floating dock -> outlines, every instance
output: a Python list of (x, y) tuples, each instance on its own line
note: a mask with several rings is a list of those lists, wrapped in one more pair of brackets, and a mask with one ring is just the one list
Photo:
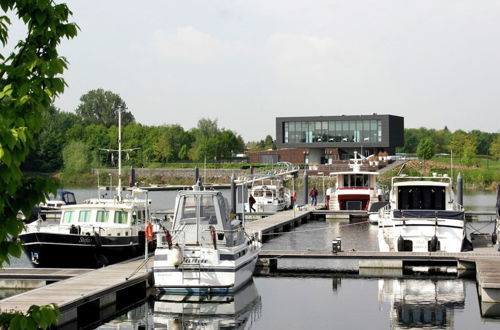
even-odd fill
[[(32, 304), (41, 305), (54, 303), (59, 307), (61, 314), (58, 329), (72, 329), (82, 327), (89, 327), (140, 301), (147, 297), (147, 289), (152, 279), (152, 259), (148, 262), (146, 267), (144, 260), (140, 259), (117, 264), (103, 268), (89, 271), (73, 277), (1, 300), (0, 304), (2, 311), (15, 311), (26, 312)], [(35, 268), (32, 272), (38, 272)]]

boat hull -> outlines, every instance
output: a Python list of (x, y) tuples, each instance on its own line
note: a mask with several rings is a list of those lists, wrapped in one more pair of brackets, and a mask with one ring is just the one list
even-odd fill
[(140, 244), (138, 236), (120, 237), (119, 236), (109, 237), (94, 235), (62, 234), (56, 233), (28, 233), (19, 235), (24, 247), (25, 253), (35, 267), (86, 268), (93, 268), (115, 263), (130, 259), (144, 254), (144, 245)]
[[(250, 281), (252, 277), (258, 257), (258, 251), (246, 255), (249, 257), (237, 262), (227, 262), (216, 265), (202, 264), (194, 272), (192, 268), (186, 268), (182, 265), (178, 267), (172, 266), (159, 266), (155, 265), (154, 269), (155, 279), (155, 286), (160, 293), (179, 294), (212, 293), (231, 293), (236, 291)], [(185, 274), (191, 272), (196, 274), (188, 279)]]
[(411, 243), (407, 242), (404, 251), (423, 252), (431, 252), (430, 243), (435, 235), (439, 242), (437, 249), (438, 251), (453, 252), (460, 252), (462, 249), (462, 245), (464, 237), (464, 223), (462, 220), (442, 219), (437, 219), (437, 226), (435, 219), (420, 219), (416, 220), (407, 220), (403, 223), (402, 221), (379, 221), (378, 238), (379, 250), (383, 252), (398, 252), (398, 240), (402, 237), (404, 241), (411, 241)]

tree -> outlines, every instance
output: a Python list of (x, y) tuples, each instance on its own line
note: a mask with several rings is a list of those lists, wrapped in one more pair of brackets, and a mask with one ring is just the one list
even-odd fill
[(265, 138), (264, 143), (265, 149), (271, 149), (275, 150), (276, 148), (275, 142), (274, 141), (271, 135), (267, 135)]
[[(64, 91), (65, 82), (61, 75), (67, 67), (67, 61), (58, 54), (57, 47), (63, 38), (74, 38), (78, 32), (76, 24), (67, 22), (71, 13), (66, 4), (55, 4), (49, 0), (0, 0), (0, 7), (7, 15), (0, 16), (0, 42), (5, 47), (8, 42), (8, 29), (10, 22), (8, 15), (15, 15), (27, 28), (25, 39), (18, 41), (11, 54), (0, 54), (0, 182), (0, 194), (0, 266), (9, 261), (9, 256), (20, 256), (22, 245), (17, 239), (24, 226), (16, 217), (19, 210), (29, 215), (33, 206), (42, 201), (54, 186), (47, 180), (28, 177), (22, 173), (20, 167), (35, 143), (34, 137), (41, 127), (43, 113), (49, 108), (55, 98)], [(5, 313), (1, 315), (2, 322), (1, 327), (21, 328), (21, 324), (34, 328), (38, 326), (45, 328), (56, 322), (58, 309), (48, 306), (36, 311), (36, 316), (29, 311), (27, 315), (11, 314), (10, 320)]]
[(417, 156), (422, 159), (427, 160), (431, 159), (434, 156), (435, 152), (435, 145), (431, 138), (427, 138), (423, 138), (418, 145), (417, 150)]
[(85, 143), (81, 141), (72, 141), (67, 144), (63, 150), (64, 170), (65, 174), (74, 174), (85, 173), (89, 172), (90, 168), (91, 160), (91, 155), (89, 149)]
[(490, 151), (491, 156), (498, 160), (499, 158), (500, 160), (500, 134), (497, 134), (495, 140), (491, 143), (489, 151)]
[(110, 91), (105, 91), (102, 89), (96, 89), (88, 92), (80, 97), (81, 104), (77, 108), (75, 112), (87, 124), (105, 125), (103, 126), (108, 127), (118, 124), (118, 111), (122, 111), (122, 125), (124, 126), (134, 121), (134, 117), (131, 112), (126, 111), (127, 107), (125, 103), (120, 96)]
[(209, 138), (215, 138), (219, 132), (217, 121), (217, 119), (213, 120), (207, 118), (203, 118), (198, 121), (197, 126), (198, 133), (200, 138), (208, 139)]

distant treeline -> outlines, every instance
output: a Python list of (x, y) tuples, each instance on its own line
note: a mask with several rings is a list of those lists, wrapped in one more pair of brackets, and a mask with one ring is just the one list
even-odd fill
[(450, 154), (452, 151), (454, 156), (461, 157), (468, 152), (471, 156), (480, 155), (492, 156), (495, 160), (500, 158), (500, 133), (493, 133), (483, 132), (479, 130), (473, 130), (469, 132), (458, 130), (454, 132), (449, 131), (447, 127), (441, 130), (422, 128), (415, 129), (411, 128), (405, 129), (405, 143), (404, 147), (398, 149), (397, 151), (414, 154), (419, 152), (419, 145), (426, 141), (430, 142), (433, 150), (434, 154)]
[[(23, 170), (41, 172), (53, 172), (61, 170), (73, 173), (79, 173), (87, 171), (92, 167), (112, 166), (118, 163), (118, 126), (110, 122), (118, 122), (108, 120), (109, 126), (95, 122), (100, 119), (91, 120), (77, 111), (77, 114), (61, 111), (52, 106), (44, 115), (42, 132), (37, 136), (35, 145), (27, 160), (23, 165)], [(199, 119), (197, 127), (186, 131), (179, 125), (146, 126), (135, 122), (133, 117), (127, 116), (122, 129), (122, 161), (125, 166), (145, 167), (165, 164), (171, 162), (211, 162), (229, 159), (236, 153), (242, 153), (244, 149), (244, 142), (241, 136), (230, 130), (222, 129), (217, 126), (217, 120)]]

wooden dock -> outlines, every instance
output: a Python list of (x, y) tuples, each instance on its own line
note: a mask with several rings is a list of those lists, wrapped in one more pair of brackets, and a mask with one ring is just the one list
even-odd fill
[(54, 281), (66, 279), (87, 273), (94, 269), (76, 269), (54, 268), (6, 268), (4, 269), (0, 269), (0, 279), (6, 280), (10, 279), (23, 280), (37, 280)]
[(309, 220), (313, 210), (295, 211), (297, 210), (288, 210), (279, 212), (267, 217), (249, 222), (245, 223), (245, 230), (249, 233), (257, 233), (259, 239), (263, 242), (267, 241), (275, 235), (279, 235), (280, 232), (287, 231)]
[(87, 326), (102, 319), (112, 316), (127, 305), (131, 305), (147, 297), (146, 291), (149, 285), (152, 274), (152, 259), (148, 263), (148, 268), (144, 267), (144, 260), (140, 259), (117, 264), (91, 271), (52, 284), (1, 300), (0, 304), (2, 311), (17, 311), (26, 312), (30, 306), (34, 304), (41, 305), (55, 303), (59, 308), (61, 312), (59, 327), (76, 328), (83, 325)]

